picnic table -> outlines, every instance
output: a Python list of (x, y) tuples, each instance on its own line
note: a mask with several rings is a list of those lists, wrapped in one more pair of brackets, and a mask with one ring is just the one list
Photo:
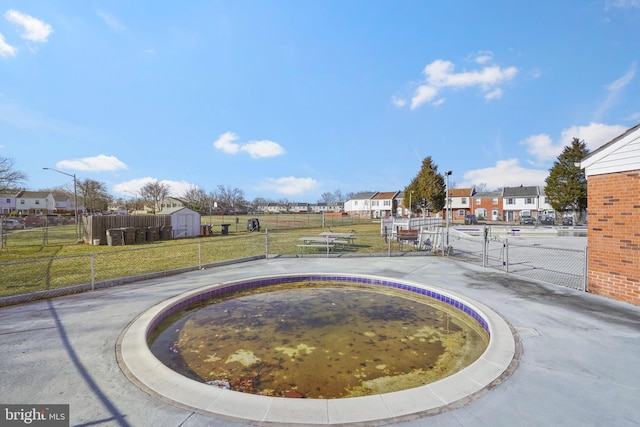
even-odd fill
[(352, 233), (348, 233), (326, 232), (321, 232), (320, 235), (334, 240), (335, 243), (352, 244), (354, 243), (355, 238)]
[(335, 239), (327, 237), (317, 236), (306, 236), (298, 239), (304, 243), (296, 245), (300, 248), (300, 252), (301, 254), (304, 248), (324, 248), (330, 251), (334, 248), (335, 244), (334, 243)]

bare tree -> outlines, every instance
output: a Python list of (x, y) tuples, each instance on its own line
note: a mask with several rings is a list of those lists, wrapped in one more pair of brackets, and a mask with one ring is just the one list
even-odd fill
[(187, 207), (197, 212), (203, 213), (208, 205), (208, 198), (206, 192), (202, 189), (196, 185), (190, 185), (187, 189), (181, 196), (185, 203)]
[(321, 198), (320, 201), (327, 204), (331, 203), (335, 201), (335, 197), (334, 193), (329, 192), (325, 192), (321, 194)]
[(27, 179), (27, 175), (22, 172), (14, 170), (14, 160), (0, 156), (0, 192), (4, 192), (18, 187), (19, 183)]
[[(77, 180), (77, 190), (79, 202), (88, 212), (99, 212), (107, 210), (109, 204), (112, 200), (112, 196), (108, 192), (105, 184), (91, 179)], [(73, 197), (73, 192), (66, 192), (71, 197)]]
[(151, 205), (153, 209), (154, 214), (160, 210), (160, 205), (163, 200), (169, 196), (170, 192), (170, 188), (168, 184), (164, 184), (158, 181), (154, 181), (147, 184), (143, 186), (140, 190), (140, 194), (145, 203)]
[(218, 206), (229, 210), (233, 210), (241, 207), (245, 202), (244, 197), (244, 193), (241, 189), (228, 186), (218, 185)]

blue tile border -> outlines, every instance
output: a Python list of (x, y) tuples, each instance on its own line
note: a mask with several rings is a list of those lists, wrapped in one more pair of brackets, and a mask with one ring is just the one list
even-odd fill
[(491, 331), (485, 317), (463, 301), (421, 286), (417, 286), (402, 282), (358, 276), (332, 275), (298, 275), (294, 276), (285, 276), (262, 278), (224, 285), (203, 292), (197, 295), (191, 296), (172, 305), (155, 317), (147, 329), (147, 336), (165, 319), (176, 312), (199, 302), (227, 293), (261, 287), (303, 281), (326, 282), (330, 281), (335, 282), (358, 283), (395, 288), (423, 295), (449, 305), (470, 316), (490, 335)]

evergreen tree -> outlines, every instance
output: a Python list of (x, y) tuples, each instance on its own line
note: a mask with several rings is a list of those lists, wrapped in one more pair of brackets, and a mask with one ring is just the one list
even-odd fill
[(558, 212), (565, 212), (569, 211), (578, 212), (585, 210), (587, 206), (587, 184), (584, 171), (578, 165), (589, 153), (585, 142), (574, 137), (570, 146), (566, 146), (558, 157), (551, 169), (549, 175), (546, 179), (545, 193), (551, 206)]
[[(444, 208), (445, 204), (446, 194), (445, 181), (443, 175), (439, 174), (437, 165), (433, 163), (432, 158), (429, 156), (422, 161), (422, 167), (418, 173), (404, 191), (404, 201), (408, 204), (409, 200), (412, 206), (408, 206), (411, 212), (420, 211), (424, 211), (438, 212)], [(421, 205), (426, 204), (426, 206)]]

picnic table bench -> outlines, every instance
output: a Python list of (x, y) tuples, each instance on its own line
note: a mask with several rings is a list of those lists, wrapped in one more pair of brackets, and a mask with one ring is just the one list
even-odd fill
[(335, 239), (327, 238), (329, 237), (323, 237), (312, 236), (308, 237), (301, 237), (299, 240), (303, 242), (302, 244), (298, 244), (297, 247), (300, 248), (300, 253), (302, 253), (305, 248), (324, 248), (329, 251), (332, 251), (335, 245), (334, 242)]

